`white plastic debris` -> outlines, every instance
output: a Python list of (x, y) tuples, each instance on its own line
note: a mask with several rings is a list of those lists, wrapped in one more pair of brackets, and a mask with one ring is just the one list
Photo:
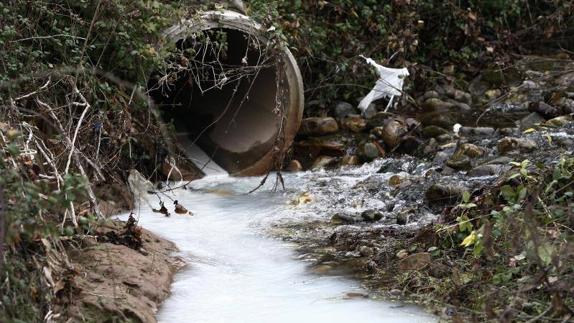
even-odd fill
[(374, 66), (377, 70), (379, 77), (374, 87), (361, 101), (358, 107), (361, 111), (364, 114), (369, 105), (374, 101), (383, 98), (388, 98), (389, 101), (385, 109), (386, 112), (391, 105), (395, 96), (401, 96), (404, 82), (404, 79), (409, 75), (408, 68), (402, 68), (398, 69), (392, 68), (388, 68), (378, 64), (373, 60), (362, 55), (360, 57), (364, 58), (368, 64)]

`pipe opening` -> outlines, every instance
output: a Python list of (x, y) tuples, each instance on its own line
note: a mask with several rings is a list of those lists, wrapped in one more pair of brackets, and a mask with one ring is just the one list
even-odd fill
[[(302, 112), (302, 87), (298, 69), (289, 53), (273, 51), (266, 47), (267, 40), (252, 28), (252, 21), (247, 20), (250, 28), (240, 29), (237, 21), (227, 26), (219, 20), (216, 27), (196, 29), (191, 33), (182, 31), (172, 36), (176, 47), (165, 71), (157, 71), (152, 74), (148, 83), (148, 93), (162, 113), (164, 120), (174, 126), (181, 145), (196, 144), (216, 163), (233, 175), (259, 175), (271, 170), (272, 156), (279, 131), (286, 131), (284, 145), (289, 146), (297, 130)], [(280, 94), (286, 98), (278, 99), (278, 86), (284, 86)], [(282, 126), (282, 116), (287, 119), (287, 126)], [(283, 100), (283, 109), (279, 109), (279, 100)]]

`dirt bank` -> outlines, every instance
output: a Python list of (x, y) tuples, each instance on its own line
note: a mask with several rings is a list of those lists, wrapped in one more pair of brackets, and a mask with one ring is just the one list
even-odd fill
[[(146, 230), (138, 227), (141, 237), (141, 247), (135, 248), (121, 244), (108, 238), (85, 238), (79, 248), (74, 248), (68, 252), (70, 259), (77, 273), (74, 279), (75, 288), (72, 292), (71, 303), (66, 305), (64, 316), (73, 321), (84, 322), (156, 322), (155, 315), (161, 303), (168, 297), (174, 274), (184, 265), (182, 260), (173, 255), (178, 250), (173, 243), (161, 238)], [(102, 237), (112, 237), (124, 233), (125, 222), (113, 222), (99, 229), (98, 235)]]

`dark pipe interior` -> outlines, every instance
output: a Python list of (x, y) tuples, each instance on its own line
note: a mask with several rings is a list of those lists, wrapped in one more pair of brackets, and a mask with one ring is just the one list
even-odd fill
[[(202, 93), (199, 84), (204, 90), (216, 84), (212, 73), (218, 75), (222, 70), (218, 64), (210, 64), (210, 68), (196, 68), (191, 58), (186, 61), (180, 56), (187, 51), (186, 57), (195, 57), (196, 61), (212, 62), (217, 60), (214, 51), (201, 40), (188, 39), (177, 43), (178, 53), (173, 59), (181, 65), (192, 66), (196, 74), (201, 73), (200, 84), (196, 82), (188, 71), (177, 72), (171, 81), (172, 86), (159, 88), (158, 81), (162, 75), (158, 73), (153, 74), (148, 85), (151, 97), (161, 110), (165, 120), (173, 123), (178, 134), (187, 133), (218, 164), (232, 174), (240, 171), (254, 164), (272, 149), (279, 126), (278, 116), (272, 112), (276, 105), (276, 70), (273, 63), (251, 76), (228, 82), (220, 89), (214, 88)], [(246, 34), (236, 30), (226, 29), (204, 31), (204, 36), (213, 40), (222, 33), (227, 40), (227, 49), (220, 52), (218, 60), (225, 70), (245, 66), (257, 67), (262, 51), (249, 45), (254, 43)], [(241, 61), (248, 50), (246, 65)]]

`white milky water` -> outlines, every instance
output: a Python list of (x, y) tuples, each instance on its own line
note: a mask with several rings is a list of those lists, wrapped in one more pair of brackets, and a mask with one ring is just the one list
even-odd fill
[[(273, 178), (260, 190), (252, 194), (245, 194), (259, 184), (261, 178), (231, 178), (225, 175), (215, 175), (193, 182), (188, 190), (179, 190), (169, 193), (170, 197), (194, 212), (193, 216), (175, 215), (167, 218), (157, 213), (152, 213), (149, 207), (143, 203), (139, 212), (139, 224), (157, 234), (174, 242), (180, 250), (180, 256), (189, 264), (175, 278), (171, 295), (162, 306), (158, 314), (159, 321), (165, 323), (187, 322), (208, 323), (238, 323), (327, 322), (331, 323), (346, 322), (392, 323), (409, 322), (437, 322), (436, 318), (416, 307), (391, 302), (362, 298), (348, 299), (347, 293), (368, 293), (354, 280), (339, 276), (323, 276), (312, 273), (304, 261), (298, 260), (293, 245), (265, 235), (266, 228), (275, 221), (287, 217), (297, 218), (299, 210), (287, 203), (310, 177), (302, 175), (287, 175), (286, 181), (291, 190), (286, 192), (272, 190)], [(172, 203), (166, 196), (162, 197), (169, 209), (173, 209)], [(154, 197), (150, 196), (151, 204), (155, 203)]]

